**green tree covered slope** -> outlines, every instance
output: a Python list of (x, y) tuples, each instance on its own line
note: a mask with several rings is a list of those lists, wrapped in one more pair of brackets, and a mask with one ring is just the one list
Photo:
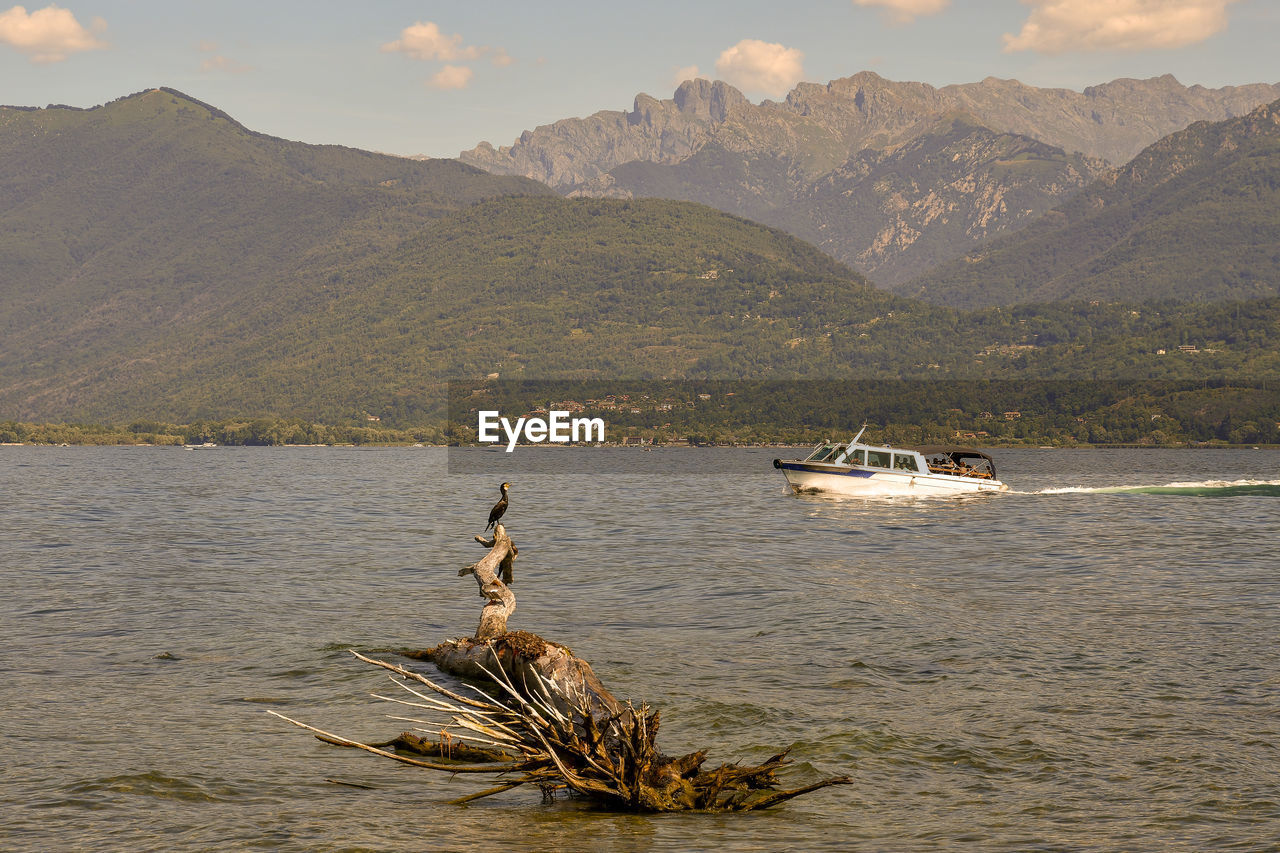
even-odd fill
[(969, 307), (1073, 299), (1149, 301), (1168, 298), (1201, 301), (1266, 297), (1280, 295), (1280, 104), (1278, 100), (1245, 116), (1218, 123), (1199, 122), (1148, 147), (1127, 165), (1104, 175), (1073, 199), (1014, 234), (1002, 237), (917, 279), (910, 288), (915, 294), (938, 302)]
[(54, 108), (36, 110), (0, 107), (0, 383), (2, 399), (34, 411), (61, 411), (82, 392), (149, 374), (164, 360), (191, 361), (232, 342), (225, 329), (235, 327), (242, 343), (264, 335), (324, 292), (315, 271), (396, 246), (406, 233), (482, 199), (514, 194), (550, 194), (545, 187), (524, 179), (492, 176), (454, 161), (413, 161), (333, 146), (304, 145), (250, 132), (220, 111), (174, 91), (157, 88), (92, 109)]

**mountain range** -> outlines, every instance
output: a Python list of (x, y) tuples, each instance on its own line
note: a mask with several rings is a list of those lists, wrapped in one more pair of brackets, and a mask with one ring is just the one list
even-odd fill
[(781, 228), (816, 245), (893, 291), (914, 292), (910, 280), (990, 239), (1023, 226), (1074, 195), (1111, 166), (1123, 164), (1148, 145), (1199, 120), (1228, 120), (1280, 97), (1280, 85), (1259, 84), (1215, 89), (1182, 85), (1170, 75), (1144, 80), (1121, 79), (1083, 90), (1047, 89), (999, 79), (936, 88), (922, 83), (889, 81), (869, 71), (823, 84), (801, 83), (782, 101), (753, 104), (725, 82), (686, 81), (668, 101), (637, 95), (632, 111), (602, 111), (586, 118), (565, 119), (523, 133), (512, 145), (495, 148), (486, 142), (460, 155), (461, 160), (496, 174), (526, 176), (568, 195), (670, 198), (695, 201)]
[[(419, 423), (441, 414), (447, 382), (531, 378), (895, 378), (942, 379), (1167, 378), (1181, 381), (1280, 374), (1280, 298), (1212, 305), (1043, 304), (964, 312), (886, 293), (822, 251), (784, 232), (697, 203), (657, 199), (565, 198), (527, 177), (496, 176), (454, 161), (412, 161), (333, 146), (313, 146), (257, 134), (215, 108), (170, 89), (154, 89), (90, 109), (0, 107), (0, 419), (108, 421), (283, 415), (333, 422)], [(937, 135), (977, 139), (982, 131), (956, 116)], [(1013, 157), (1045, 154), (1028, 141)], [(1199, 347), (1195, 357), (1175, 354), (1179, 345)]]

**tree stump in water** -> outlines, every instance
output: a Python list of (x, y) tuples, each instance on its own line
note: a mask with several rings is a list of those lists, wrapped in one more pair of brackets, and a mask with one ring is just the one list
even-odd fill
[[(394, 672), (407, 696), (375, 696), (436, 715), (433, 719), (414, 719), (441, 738), (435, 745), (407, 732), (387, 744), (372, 745), (341, 738), (270, 711), (331, 743), (363, 749), (401, 762), (451, 773), (490, 773), (507, 777), (500, 785), (454, 801), (460, 803), (530, 784), (548, 791), (562, 787), (610, 807), (643, 811), (746, 811), (767, 807), (810, 791), (853, 781), (841, 776), (786, 790), (779, 789), (776, 771), (790, 763), (785, 749), (758, 766), (727, 765), (703, 771), (707, 750), (670, 758), (656, 748), (660, 712), (619, 701), (604, 687), (589, 665), (566, 648), (524, 631), (507, 631), (507, 620), (516, 608), (510, 587), (517, 550), (500, 522), (492, 540), (474, 537), (491, 550), (482, 560), (458, 572), (461, 577), (473, 573), (485, 602), (475, 637), (450, 641), (406, 656), (430, 661), (445, 672), (485, 683), (485, 688), (471, 687), (475, 698), (455, 692), (410, 669), (352, 652), (358, 659)], [(481, 750), (489, 762), (461, 764), (412, 758), (401, 752), (435, 752), (456, 741)], [(424, 685), (434, 696), (413, 686)]]
[(509, 587), (513, 580), (513, 566), (518, 550), (507, 535), (502, 523), (496, 523), (492, 541), (478, 535), (474, 537), (476, 541), (490, 548), (489, 553), (480, 561), (459, 571), (458, 576), (474, 575), (478, 583), (481, 596), (487, 599), (482, 611), (480, 623), (473, 641), (482, 643), (499, 637), (507, 633), (506, 621), (515, 609), (515, 598)]

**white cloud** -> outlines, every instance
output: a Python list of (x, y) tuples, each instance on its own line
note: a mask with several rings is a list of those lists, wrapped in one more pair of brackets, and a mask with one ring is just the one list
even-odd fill
[(442, 90), (453, 90), (465, 88), (470, 82), (474, 74), (472, 69), (466, 66), (446, 65), (429, 80), (428, 85), (432, 88)]
[(219, 47), (217, 43), (211, 40), (201, 40), (196, 47), (197, 51), (204, 53), (210, 53), (214, 54), (202, 62), (200, 68), (202, 72), (244, 73), (253, 70), (252, 66), (245, 65), (222, 54), (218, 53)]
[(784, 94), (803, 78), (803, 53), (796, 49), (752, 39), (745, 39), (722, 52), (716, 63), (716, 73), (724, 80), (745, 91), (775, 96)]
[(1227, 6), (1236, 0), (1021, 0), (1033, 8), (1019, 34), (1004, 34), (1004, 52), (1029, 50), (1045, 54), (1112, 50), (1119, 51), (1135, 51), (1176, 48), (1199, 42), (1224, 29), (1227, 24)]
[(201, 71), (206, 72), (220, 72), (236, 74), (251, 71), (252, 67), (241, 63), (222, 55), (216, 55), (205, 60), (201, 65)]
[[(15, 6), (0, 14), (0, 43), (7, 44), (28, 55), (33, 63), (49, 63), (63, 61), (72, 53), (105, 48), (107, 44), (95, 37), (91, 31), (80, 24), (69, 10), (51, 5), (30, 13), (22, 6)], [(105, 30), (106, 24), (100, 19), (95, 19), (91, 27), (98, 32)]]
[(492, 65), (499, 68), (511, 66), (515, 61), (504, 48), (483, 46), (466, 45), (461, 34), (445, 35), (435, 22), (418, 22), (402, 30), (400, 39), (381, 45), (382, 52), (398, 52), (416, 60), (450, 63), (441, 67), (427, 82), (428, 87), (441, 90), (462, 89), (469, 85), (474, 75), (473, 68), (455, 63), (472, 61), (487, 57)]
[(463, 37), (459, 34), (445, 35), (434, 22), (418, 22), (404, 29), (399, 40), (382, 45), (381, 50), (385, 52), (401, 52), (414, 59), (423, 60), (436, 60), (447, 62), (473, 60), (479, 58), (482, 52), (482, 48), (463, 45)]
[(698, 65), (691, 65), (685, 67), (677, 68), (672, 75), (672, 82), (674, 87), (678, 87), (685, 81), (696, 79), (700, 76)]
[(855, 5), (867, 7), (876, 6), (883, 8), (887, 17), (891, 23), (900, 24), (910, 23), (916, 17), (933, 15), (939, 13), (949, 5), (950, 0), (853, 0)]

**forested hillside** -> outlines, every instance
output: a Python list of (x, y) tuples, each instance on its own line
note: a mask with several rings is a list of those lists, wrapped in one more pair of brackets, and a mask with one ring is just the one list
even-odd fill
[(1280, 294), (1280, 104), (1279, 100), (1242, 117), (1218, 123), (1197, 123), (1150, 146), (1125, 166), (1105, 174), (1082, 193), (1014, 235), (1002, 237), (917, 279), (910, 288), (915, 294), (941, 303), (973, 307), (1071, 299), (1148, 301), (1169, 298), (1197, 301), (1267, 297)]
[(23, 412), (75, 411), (79, 401), (207, 357), (225, 345), (257, 346), (283, 319), (306, 309), (324, 290), (315, 272), (396, 246), (406, 233), (481, 199), (513, 194), (550, 195), (546, 187), (528, 180), (492, 176), (454, 161), (414, 161), (332, 146), (311, 146), (251, 132), (220, 111), (174, 91), (157, 88), (91, 110), (0, 108), (0, 401)]

